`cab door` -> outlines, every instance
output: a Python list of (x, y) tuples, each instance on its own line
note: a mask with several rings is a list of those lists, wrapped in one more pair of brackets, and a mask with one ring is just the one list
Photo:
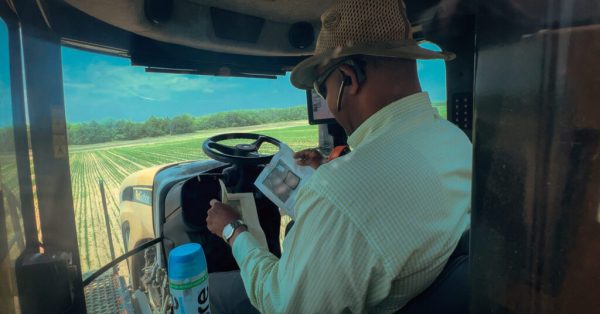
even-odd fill
[(476, 82), (472, 228), (471, 233), (471, 311), (475, 313), (598, 313), (600, 306), (599, 290), (600, 268), (600, 192), (600, 75), (600, 2), (581, 0), (533, 1), (478, 1)]
[(11, 49), (19, 45), (19, 40), (15, 21), (5, 16), (0, 15), (0, 313), (15, 313), (20, 312), (19, 299), (15, 267), (19, 256), (25, 251), (26, 243), (26, 234), (24, 224), (23, 207), (29, 205), (26, 199), (27, 188), (31, 189), (31, 184), (27, 185), (26, 181), (19, 177), (19, 155), (17, 149), (17, 139), (22, 133), (14, 118), (20, 115), (14, 110), (19, 95), (12, 92), (15, 87), (11, 80), (11, 72), (21, 68), (19, 63), (11, 64)]
[(0, 2), (0, 313), (80, 313), (85, 311), (81, 274), (76, 238), (66, 142), (60, 49), (60, 39), (49, 30), (37, 5), (31, 2), (19, 2), (15, 5), (22, 13), (17, 17), (5, 2)]

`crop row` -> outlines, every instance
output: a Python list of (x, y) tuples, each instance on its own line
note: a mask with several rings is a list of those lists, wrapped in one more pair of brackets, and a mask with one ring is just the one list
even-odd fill
[[(72, 188), (82, 267), (84, 272), (95, 270), (109, 262), (111, 258), (110, 253), (99, 185), (100, 180), (104, 181), (109, 219), (116, 257), (124, 253), (119, 212), (119, 193), (120, 185), (127, 176), (141, 169), (163, 164), (193, 160), (207, 159), (206, 155), (201, 151), (201, 144), (204, 139), (196, 136), (192, 138), (180, 138), (173, 142), (147, 143), (123, 147), (89, 149), (82, 151), (75, 151), (70, 154)], [(278, 138), (296, 150), (316, 146), (317, 140), (316, 127), (307, 126), (284, 129), (267, 130), (259, 133)], [(265, 148), (264, 153), (270, 153), (274, 150)]]

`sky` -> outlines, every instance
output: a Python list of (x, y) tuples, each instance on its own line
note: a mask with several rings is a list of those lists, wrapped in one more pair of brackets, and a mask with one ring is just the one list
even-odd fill
[[(420, 79), (423, 90), (428, 92), (433, 103), (434, 102), (446, 102), (447, 95), (446, 94), (446, 74), (445, 61), (441, 60), (418, 60), (417, 63), (418, 74)], [(420, 45), (421, 47), (435, 51), (441, 51), (440, 47), (432, 43), (427, 42)]]
[(203, 115), (218, 112), (241, 109), (280, 108), (306, 104), (306, 95), (302, 91), (292, 88), (287, 77), (274, 80), (172, 74), (156, 73), (146, 73), (143, 67), (132, 67), (128, 59), (84, 52), (68, 48), (63, 48), (63, 78), (68, 121), (77, 122), (106, 118), (123, 118), (138, 121), (147, 119), (150, 115), (161, 116), (172, 116), (187, 113), (193, 115)]
[[(289, 74), (275, 80), (154, 73), (146, 73), (143, 67), (131, 67), (129, 59), (87, 52), (66, 47), (62, 49), (64, 90), (67, 119), (69, 123), (80, 122), (99, 121), (109, 119), (125, 119), (135, 121), (143, 121), (151, 116), (170, 117), (187, 113), (196, 116), (226, 111), (244, 109), (281, 108), (302, 105), (306, 105), (306, 93), (291, 86)], [(423, 89), (429, 92), (433, 102), (445, 101), (445, 66), (443, 61), (420, 61), (418, 67)], [(0, 21), (0, 106), (3, 112), (0, 123), (4, 124), (9, 123), (10, 92), (7, 30), (4, 23)], [(434, 44), (426, 44), (429, 49), (436, 48)]]
[[(196, 116), (232, 110), (245, 109), (281, 108), (307, 104), (305, 92), (295, 89), (290, 82), (289, 74), (276, 80), (220, 77), (158, 73), (146, 73), (143, 67), (132, 67), (128, 59), (91, 53), (63, 47), (63, 78), (68, 122), (84, 122), (92, 120), (115, 119), (127, 119), (135, 121), (143, 121), (152, 115), (170, 117), (186, 113)], [(420, 61), (418, 67), (423, 89), (429, 92), (433, 102), (445, 101), (445, 66), (443, 61)], [(428, 49), (437, 49), (435, 45), (426, 43)]]
[(10, 66), (8, 44), (8, 33), (6, 24), (0, 19), (0, 127), (6, 126), (12, 123), (11, 93), (10, 88)]

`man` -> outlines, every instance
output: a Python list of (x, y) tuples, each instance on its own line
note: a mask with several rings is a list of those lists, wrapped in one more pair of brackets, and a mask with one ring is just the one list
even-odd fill
[(415, 59), (452, 58), (451, 53), (438, 53), (420, 48), (412, 39), (403, 3), (395, 0), (346, 0), (338, 2), (322, 15), (323, 26), (317, 42), (315, 55), (299, 64), (292, 73), (292, 84), (303, 89), (315, 88), (327, 101), (330, 110), (349, 136), (348, 142), (353, 152), (321, 166), (317, 155), (302, 153), (297, 156), (309, 158), (302, 162), (319, 168), (297, 195), (295, 224), (286, 238), (282, 258), (278, 259), (260, 246), (244, 226), (229, 225), (239, 218), (230, 208), (213, 199), (207, 218), (208, 229), (220, 236), (226, 226), (235, 230), (228, 241), (232, 247), (250, 302), (260, 311), (266, 313), (286, 313), (395, 312), (430, 285), (441, 271), (463, 232), (469, 225), (471, 167), (471, 144), (462, 131), (440, 117), (432, 107), (427, 94), (422, 92), (417, 75)]

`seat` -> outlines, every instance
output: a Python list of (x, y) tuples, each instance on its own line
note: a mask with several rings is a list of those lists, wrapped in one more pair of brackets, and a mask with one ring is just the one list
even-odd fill
[(397, 314), (417, 314), (432, 313), (461, 314), (469, 312), (469, 252), (470, 230), (466, 230), (461, 237), (458, 244), (441, 273), (432, 285), (402, 308)]

